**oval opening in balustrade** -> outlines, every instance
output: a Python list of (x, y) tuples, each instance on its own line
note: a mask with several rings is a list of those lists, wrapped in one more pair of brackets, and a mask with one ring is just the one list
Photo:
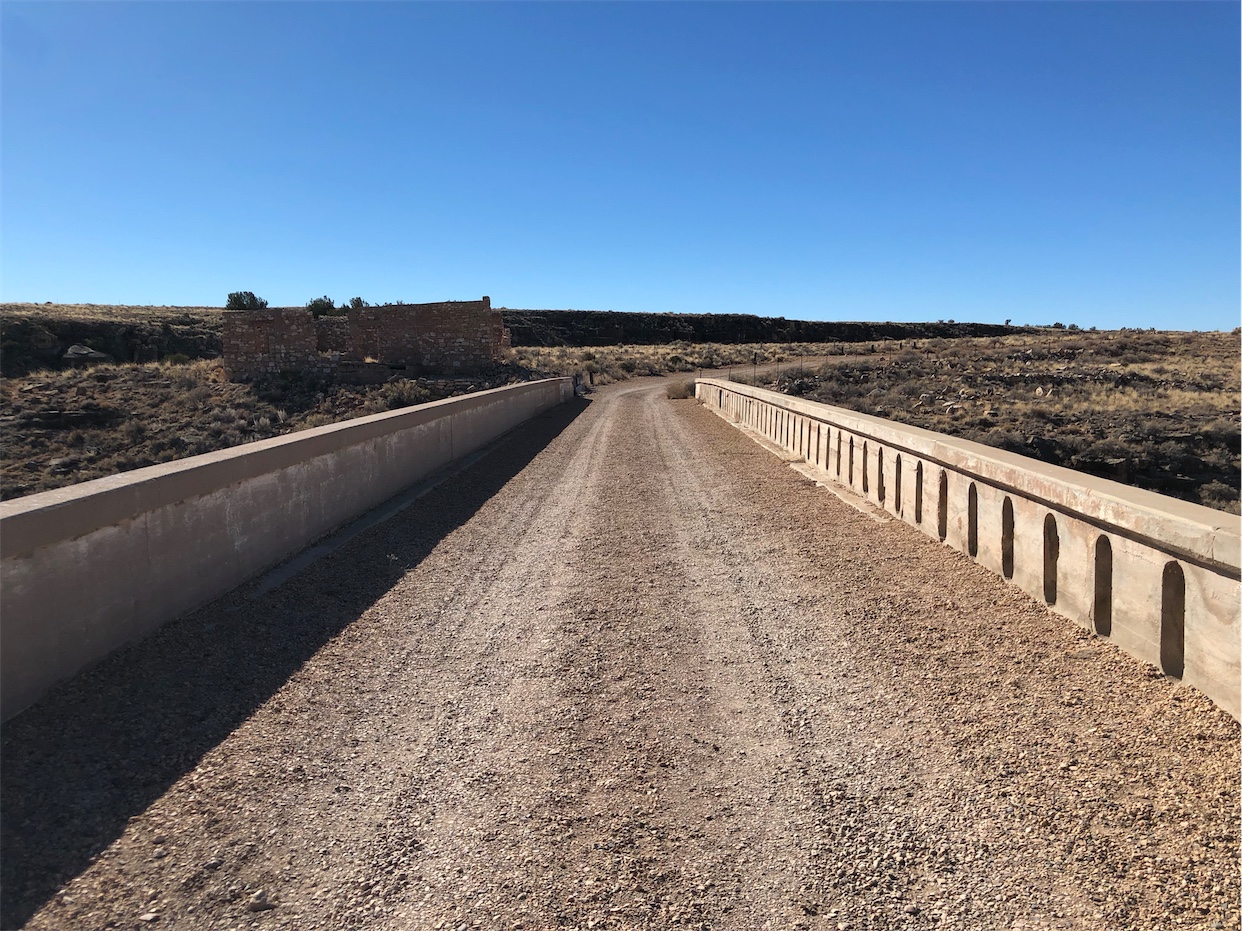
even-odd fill
[(915, 520), (916, 524), (921, 524), (923, 516), (923, 463), (920, 461), (916, 464), (914, 504), (915, 508)]
[(1011, 498), (1007, 496), (1003, 499), (1002, 512), (1002, 538), (1001, 542), (1002, 558), (1002, 568), (1003, 576), (1007, 579), (1012, 579), (1014, 572), (1014, 511)]
[(1102, 534), (1096, 539), (1094, 566), (1094, 593), (1092, 619), (1095, 632), (1106, 637), (1111, 635), (1112, 613), (1113, 557), (1110, 539)]
[(899, 514), (903, 511), (902, 488), (902, 457), (898, 453), (895, 458), (894, 481), (894, 511)]
[(865, 496), (869, 491), (868, 458), (868, 442), (864, 441), (862, 447), (862, 469), (861, 467), (862, 489)]
[(1051, 514), (1046, 514), (1043, 529), (1043, 593), (1046, 604), (1054, 605), (1057, 599), (1058, 589), (1059, 536), (1055, 517)]
[(948, 519), (948, 476), (947, 471), (942, 470), (940, 474), (939, 485), (938, 510), (938, 537), (943, 542), (947, 539)]
[(885, 501), (886, 489), (885, 485), (884, 466), (884, 449), (881, 447), (877, 449), (877, 492), (878, 500), (882, 505)]
[(1160, 641), (1160, 655), (1161, 667), (1165, 674), (1180, 679), (1184, 674), (1185, 612), (1185, 580), (1182, 568), (1176, 561), (1170, 561), (1164, 568), (1162, 582)]
[(975, 483), (971, 482), (968, 488), (968, 530), (967, 539), (969, 555), (973, 558), (978, 555), (978, 495)]

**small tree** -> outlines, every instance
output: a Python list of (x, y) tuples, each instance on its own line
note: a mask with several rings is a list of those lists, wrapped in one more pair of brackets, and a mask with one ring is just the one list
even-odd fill
[(311, 300), (305, 305), (315, 318), (324, 315), (334, 315), (334, 311), (336, 310), (334, 301), (326, 295)]
[(227, 298), (226, 309), (235, 310), (260, 310), (268, 307), (268, 301), (258, 297), (252, 292), (248, 291), (230, 292)]
[(355, 297), (349, 300), (349, 308), (357, 310), (369, 306), (368, 302), (367, 302), (360, 297)]

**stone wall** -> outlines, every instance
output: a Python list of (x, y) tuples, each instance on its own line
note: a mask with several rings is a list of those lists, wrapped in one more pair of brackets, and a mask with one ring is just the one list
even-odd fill
[(233, 311), (224, 313), (223, 338), (223, 353), (225, 365), (232, 377), (246, 378), (292, 370), (315, 370), (323, 365), (323, 358), (318, 352), (315, 320), (308, 310), (277, 308), (258, 311)]
[(347, 354), (350, 350), (350, 333), (349, 322), (345, 317), (331, 316), (321, 316), (315, 320), (317, 336), (317, 348), (319, 352), (336, 352)]
[[(408, 305), (389, 305), (348, 310), (347, 318), (315, 318), (303, 308), (226, 312), (224, 316), (224, 364), (232, 378), (248, 378), (284, 371), (312, 371), (349, 377), (369, 365), (383, 365), (391, 373), (407, 375), (438, 374), (454, 375), (480, 372), (502, 360), (511, 340), (500, 313), (492, 310), (488, 296), (479, 301), (448, 302)], [(366, 380), (384, 380), (372, 372)]]

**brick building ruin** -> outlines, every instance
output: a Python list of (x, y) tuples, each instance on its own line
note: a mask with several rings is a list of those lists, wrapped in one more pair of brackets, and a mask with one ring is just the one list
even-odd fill
[(244, 379), (282, 372), (305, 372), (367, 382), (382, 382), (393, 376), (464, 375), (479, 373), (502, 361), (511, 339), (499, 312), (491, 309), (489, 297), (480, 300), (374, 306), (349, 309), (345, 317), (315, 316), (306, 308), (281, 308), (224, 312), (223, 319), (223, 362), (231, 379)]

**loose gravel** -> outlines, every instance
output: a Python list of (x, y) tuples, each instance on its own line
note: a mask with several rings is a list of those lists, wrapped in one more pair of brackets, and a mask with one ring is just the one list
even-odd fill
[(1200, 695), (1142, 665), (902, 522), (871, 520), (693, 401), (667, 401), (660, 381), (623, 383), (537, 420), (470, 469), (273, 591), (251, 600), (242, 589), (107, 659), (4, 728), (0, 924), (7, 928), (367, 929), (700, 927), (821, 929), (1239, 927), (1239, 725)]

